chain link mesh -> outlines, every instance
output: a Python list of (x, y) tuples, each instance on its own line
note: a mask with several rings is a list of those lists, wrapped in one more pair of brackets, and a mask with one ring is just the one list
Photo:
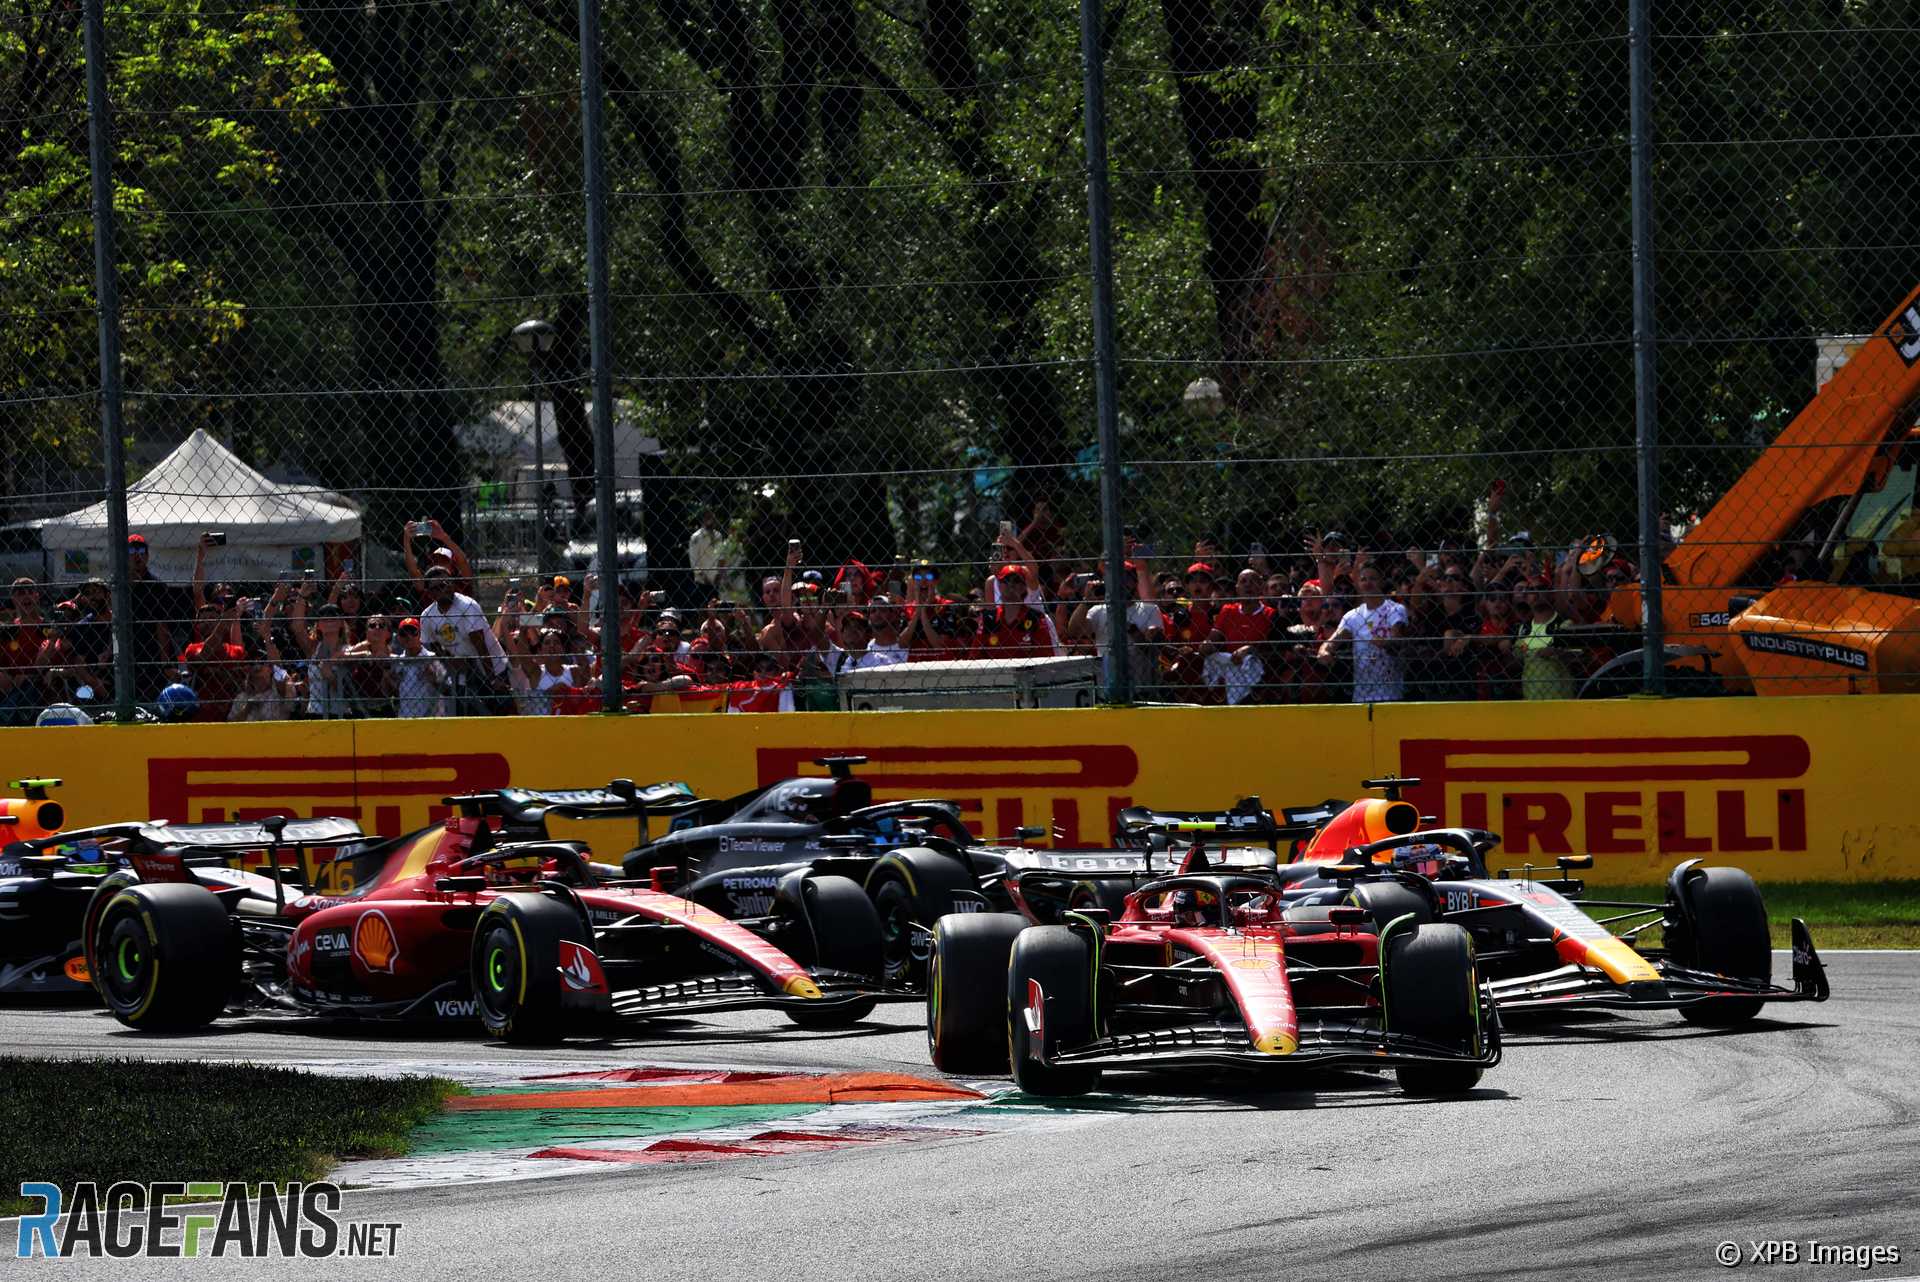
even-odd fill
[[(597, 589), (618, 587), (628, 709), (865, 707), (968, 700), (1086, 702), (1098, 689), (1105, 613), (1078, 27), (1062, 12), (928, 0), (905, 7), (840, 0), (606, 0), (602, 18), (615, 505), (597, 510), (576, 10), (547, 0), (405, 0), (329, 5), (167, 0), (104, 7), (134, 551), (130, 637), (140, 701), (206, 719), (595, 709)], [(1120, 480), (1137, 697), (1226, 703), (1558, 697), (1639, 689), (1640, 578), (1627, 5), (1262, 6), (1114, 0), (1103, 22), (1116, 274)], [(1920, 667), (1913, 626), (1912, 322), (1879, 330), (1911, 294), (1911, 24), (1864, 6), (1660, 5), (1652, 42), (1660, 493), (1670, 690), (1902, 689)], [(19, 576), (0, 694), (7, 719), (112, 700), (84, 68), (78, 6), (34, 0), (25, 34), (0, 36), (0, 112), (7, 124), (0, 407), (8, 567)], [(614, 528), (619, 564), (597, 564), (602, 525)], [(1846, 384), (1801, 414), (1834, 367)]]

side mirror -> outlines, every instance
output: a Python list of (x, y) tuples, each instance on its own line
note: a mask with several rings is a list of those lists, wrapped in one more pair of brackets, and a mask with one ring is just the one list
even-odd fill
[(631, 805), (637, 800), (637, 789), (632, 780), (623, 778), (610, 781), (608, 791), (625, 803)]
[(1035, 840), (1046, 836), (1048, 832), (1046, 828), (1038, 826), (1019, 826), (1014, 831), (1014, 837), (1020, 841)]
[(1590, 854), (1573, 856), (1561, 856), (1556, 859), (1557, 865), (1564, 871), (1579, 869), (1591, 869), (1594, 865), (1594, 857)]

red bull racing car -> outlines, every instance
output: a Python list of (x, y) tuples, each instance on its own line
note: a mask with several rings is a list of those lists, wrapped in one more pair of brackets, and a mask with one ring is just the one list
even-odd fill
[[(237, 824), (123, 824), (89, 830), (87, 836), (126, 856), (127, 868), (105, 876), (89, 903), (82, 931), (93, 984), (116, 1018), (135, 1029), (187, 1029), (210, 1023), (229, 1007), (362, 1019), (480, 1020), (489, 1034), (517, 1041), (549, 1042), (618, 1016), (649, 1017), (748, 1008), (777, 1009), (804, 1027), (842, 1027), (870, 1013), (880, 964), (878, 922), (867, 896), (845, 879), (801, 873), (779, 883), (763, 921), (735, 923), (688, 899), (637, 883), (611, 883), (580, 842), (504, 840), (485, 818), (461, 815), (403, 838), (368, 843), (350, 820), (270, 820)], [(334, 847), (355, 866), (355, 887), (345, 895), (311, 894), (300, 882), (301, 854), (317, 847)], [(523, 808), (570, 814), (627, 813), (633, 798), (610, 791), (522, 797)], [(229, 866), (251, 852), (265, 855), (260, 871)]]
[[(1286, 884), (1288, 901), (1302, 906), (1346, 903), (1365, 907), (1378, 922), (1409, 913), (1416, 922), (1446, 922), (1464, 927), (1474, 940), (1477, 961), (1502, 1012), (1582, 1009), (1677, 1010), (1688, 1022), (1725, 1026), (1751, 1020), (1766, 1002), (1826, 1000), (1830, 990), (1824, 969), (1804, 921), (1792, 921), (1792, 987), (1772, 983), (1772, 952), (1764, 899), (1749, 874), (1686, 860), (1668, 876), (1664, 903), (1646, 903), (1590, 897), (1572, 872), (1593, 866), (1591, 855), (1561, 857), (1550, 867), (1488, 868), (1500, 837), (1483, 829), (1423, 829), (1421, 815), (1400, 794), (1418, 779), (1367, 780), (1385, 796), (1282, 810), (1277, 817), (1260, 811), (1257, 800), (1223, 812), (1148, 812), (1148, 827), (1191, 840), (1287, 843), (1276, 875)], [(1645, 946), (1638, 938), (1656, 926), (1664, 932), (1661, 947)]]
[(84, 909), (100, 877), (109, 871), (94, 843), (58, 839), (66, 821), (65, 807), (48, 795), (61, 779), (14, 779), (9, 786), (22, 790), (19, 798), (0, 798), (0, 997), (62, 996), (90, 991), (80, 930)]

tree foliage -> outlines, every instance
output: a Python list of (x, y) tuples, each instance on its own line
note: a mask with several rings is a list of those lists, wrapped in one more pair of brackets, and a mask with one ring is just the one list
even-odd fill
[[(1617, 1), (1109, 0), (1106, 28), (1128, 509), (1172, 545), (1207, 525), (1245, 541), (1333, 523), (1415, 541), (1464, 532), (1490, 480), (1509, 478), (1515, 519), (1559, 538), (1634, 527), (1626, 13)], [(608, 0), (604, 13), (616, 392), (665, 443), (684, 491), (750, 513), (755, 560), (797, 533), (815, 556), (980, 555), (991, 521), (1048, 494), (1089, 548), (1096, 511), (1078, 29), (1067, 10), (1012, 0)], [(565, 462), (590, 469), (575, 7), (557, 0), (289, 5), (109, 4), (129, 380), (141, 429), (163, 435), (206, 422), (259, 461), (291, 455), (330, 483), (406, 503), (464, 481), (452, 430), (530, 377), (505, 336), (525, 315), (546, 314), (561, 341), (531, 373), (555, 399)], [(1810, 392), (1814, 336), (1864, 329), (1911, 285), (1913, 143), (1887, 116), (1912, 77), (1902, 25), (1875, 8), (1798, 0), (1658, 6), (1656, 177), (1668, 496), (1681, 508), (1706, 503)], [(77, 9), (63, 0), (12, 0), (22, 17), (0, 32), (0, 315), (6, 316), (4, 450), (88, 461), (95, 433), (85, 114)], [(1183, 389), (1200, 376), (1220, 384), (1219, 417), (1183, 413)]]

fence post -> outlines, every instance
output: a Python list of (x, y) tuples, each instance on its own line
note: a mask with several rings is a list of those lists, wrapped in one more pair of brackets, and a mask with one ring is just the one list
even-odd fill
[(1642, 617), (1642, 692), (1658, 696), (1665, 692), (1662, 599), (1663, 545), (1660, 528), (1654, 238), (1652, 202), (1652, 89), (1650, 0), (1629, 0), (1631, 199), (1636, 442)]
[(578, 0), (579, 21), (586, 249), (597, 518), (603, 711), (613, 713), (622, 709), (620, 626), (620, 573), (615, 506), (614, 406), (612, 391), (603, 124), (602, 115), (600, 0)]
[(100, 407), (106, 476), (107, 554), (111, 599), (116, 723), (125, 725), (133, 720), (136, 695), (132, 624), (132, 602), (127, 545), (128, 529), (122, 395), (120, 314), (115, 267), (115, 229), (111, 167), (111, 134), (105, 70), (103, 0), (85, 0), (83, 18), (87, 89), (100, 386)]
[(1104, 57), (1101, 35), (1101, 0), (1080, 0), (1081, 44), (1083, 63), (1084, 147), (1086, 156), (1096, 405), (1106, 592), (1106, 700), (1112, 704), (1130, 704), (1133, 696), (1127, 625), (1129, 607), (1121, 515), (1121, 468), (1117, 423), (1112, 251), (1104, 88)]

